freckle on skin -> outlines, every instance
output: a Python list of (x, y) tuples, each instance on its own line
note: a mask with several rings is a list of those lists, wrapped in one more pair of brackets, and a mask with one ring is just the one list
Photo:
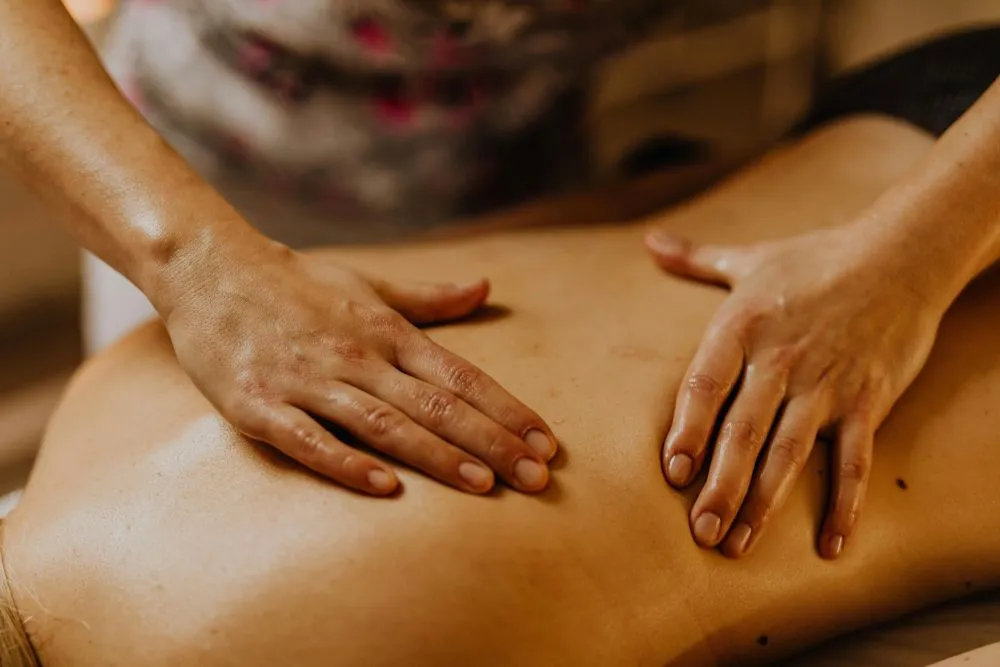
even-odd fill
[(896, 484), (898, 488), (905, 491), (909, 488), (907, 483), (904, 479), (900, 478), (896, 479)]
[(757, 641), (758, 645), (763, 646), (767, 646), (769, 642), (769, 639), (767, 635), (762, 635), (758, 637)]

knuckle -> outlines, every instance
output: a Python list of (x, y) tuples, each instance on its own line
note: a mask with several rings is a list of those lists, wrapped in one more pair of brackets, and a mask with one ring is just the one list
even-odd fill
[(351, 321), (357, 321), (364, 322), (368, 321), (371, 311), (371, 307), (356, 300), (350, 299), (337, 303), (335, 307), (340, 319)]
[(512, 430), (513, 432), (523, 434), (541, 422), (540, 418), (529, 413), (523, 412), (516, 407), (502, 400), (496, 405), (489, 405), (487, 416), (495, 422)]
[(395, 310), (379, 308), (373, 311), (368, 318), (370, 325), (379, 333), (387, 337), (396, 337), (406, 332), (409, 328), (409, 324), (406, 319)]
[(238, 372), (235, 378), (235, 386), (239, 396), (235, 400), (240, 403), (246, 402), (247, 400), (262, 399), (268, 395), (269, 391), (269, 384), (259, 373), (248, 370), (243, 370)]
[(283, 357), (280, 362), (283, 370), (293, 376), (300, 376), (310, 365), (310, 356), (306, 351), (306, 347), (312, 348), (311, 342), (301, 346), (296, 340), (284, 350)]
[(428, 423), (433, 427), (439, 427), (445, 423), (454, 416), (457, 402), (453, 395), (445, 391), (437, 390), (439, 391), (429, 391), (421, 398), (421, 411)]
[(482, 372), (475, 368), (466, 364), (459, 363), (450, 365), (446, 372), (448, 384), (455, 392), (464, 395), (477, 395), (480, 391), (483, 381)]
[(871, 467), (871, 457), (867, 455), (858, 455), (842, 462), (839, 467), (838, 473), (840, 478), (852, 481), (860, 481), (868, 477)]
[(416, 455), (415, 462), (421, 469), (429, 471), (440, 479), (461, 483), (461, 478), (458, 472), (458, 467), (463, 459), (449, 448), (432, 445), (421, 448)]
[(665, 448), (670, 455), (682, 453), (690, 455), (694, 455), (705, 447), (707, 437), (703, 431), (697, 428), (689, 421), (685, 420), (676, 427), (671, 430), (666, 439), (666, 443)]
[(723, 428), (721, 435), (721, 440), (725, 443), (730, 444), (749, 451), (754, 452), (758, 451), (763, 441), (763, 436), (761, 430), (748, 420), (733, 420), (727, 422)]
[(686, 381), (686, 388), (694, 395), (714, 400), (721, 400), (728, 392), (728, 387), (708, 374), (696, 372), (690, 374)]
[(770, 310), (760, 304), (755, 303), (746, 305), (734, 312), (730, 319), (730, 326), (744, 338), (751, 337), (770, 319)]
[(491, 430), (487, 451), (487, 458), (492, 461), (497, 462), (503, 462), (513, 459), (516, 455), (516, 451), (510, 444), (510, 438), (503, 429), (498, 428)]
[(874, 391), (866, 387), (859, 394), (850, 406), (849, 413), (857, 422), (870, 425), (873, 421), (873, 416), (875, 412), (876, 400)]
[(792, 470), (798, 470), (804, 465), (806, 447), (804, 441), (797, 437), (791, 436), (778, 436), (773, 441), (770, 448), (770, 455), (775, 464), (785, 469)]
[(725, 482), (719, 482), (711, 486), (705, 496), (705, 508), (712, 510), (725, 521), (735, 516), (740, 508), (741, 499), (737, 483), (729, 480)]
[(524, 438), (529, 431), (536, 430), (546, 431), (541, 417), (516, 403), (516, 399), (506, 399), (500, 398), (495, 405), (491, 404), (485, 405), (483, 411), (487, 418), (509, 431), (519, 438)]
[(320, 456), (324, 449), (322, 437), (313, 429), (302, 425), (292, 425), (287, 433), (290, 440), (294, 444), (297, 456), (307, 460), (314, 460)]
[(827, 401), (832, 401), (839, 393), (842, 387), (839, 377), (841, 372), (840, 358), (830, 360), (818, 361), (814, 359), (809, 362), (805, 368), (800, 369), (794, 380), (797, 394), (813, 393), (815, 397)]
[(531, 430), (540, 429), (541, 419), (529, 414), (528, 415), (522, 414), (519, 410), (507, 405), (502, 404), (495, 406), (491, 406), (487, 416), (495, 422), (503, 427), (507, 428), (522, 438)]
[(726, 489), (719, 491), (714, 499), (713, 504), (716, 508), (720, 517), (726, 522), (736, 515), (740, 508), (740, 499), (735, 489)]
[(326, 406), (339, 412), (343, 411), (349, 414), (359, 414), (363, 412), (365, 406), (360, 402), (356, 396), (345, 391), (345, 386), (339, 382), (333, 381), (334, 382), (319, 383), (313, 392), (318, 400), (322, 401)]
[(381, 405), (365, 409), (363, 413), (363, 421), (366, 432), (370, 437), (381, 438), (386, 436), (399, 428), (401, 420), (399, 414), (393, 409), (386, 405)]
[(773, 372), (777, 372), (783, 374), (788, 374), (801, 362), (804, 352), (802, 346), (784, 345), (772, 351), (769, 365)]
[(367, 359), (368, 353), (364, 346), (355, 340), (342, 338), (337, 338), (327, 344), (335, 356), (343, 362), (354, 364), (361, 363)]
[(347, 480), (355, 478), (363, 460), (359, 455), (353, 452), (350, 452), (340, 459), (338, 466), (341, 478)]

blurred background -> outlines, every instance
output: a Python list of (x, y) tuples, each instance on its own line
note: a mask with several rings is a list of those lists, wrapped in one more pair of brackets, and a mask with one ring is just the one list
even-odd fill
[[(695, 134), (738, 154), (756, 148), (761, 138), (772, 140), (809, 104), (816, 72), (836, 74), (909, 42), (953, 27), (1000, 21), (1000, 1), (984, 0), (790, 0), (786, 2), (756, 3), (767, 8), (734, 24), (679, 31), (668, 26), (646, 43), (608, 64), (599, 74), (588, 122), (596, 171), (610, 175), (641, 135), (659, 132)], [(50, 214), (6, 174), (0, 171), (0, 493), (22, 486), (48, 417), (73, 369), (81, 362), (79, 326), (79, 252), (70, 239), (62, 233)], [(99, 45), (115, 9), (115, 0), (66, 0), (67, 5), (94, 43)], [(770, 66), (750, 72), (746, 67), (748, 50)], [(749, 95), (754, 113), (747, 113), (747, 102), (732, 95)], [(718, 29), (726, 32), (723, 40), (711, 39)], [(711, 78), (711, 82), (700, 86), (701, 78)], [(655, 98), (647, 93), (655, 83)]]
[[(55, 405), (69, 376), (81, 359), (79, 316), (79, 253), (73, 242), (62, 231), (45, 208), (0, 168), (0, 494), (18, 488), (24, 483), (49, 414)], [(113, 0), (72, 0), (65, 4), (94, 39), (98, 39), (113, 8)]]

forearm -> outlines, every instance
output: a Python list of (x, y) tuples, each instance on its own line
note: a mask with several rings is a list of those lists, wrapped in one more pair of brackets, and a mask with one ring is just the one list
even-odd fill
[(961, 119), (940, 138), (928, 156), (916, 169), (882, 197), (857, 224), (873, 234), (890, 255), (889, 264), (896, 263), (921, 293), (949, 305), (971, 280), (1000, 258), (1000, 84), (998, 80)]
[(253, 231), (144, 121), (120, 95), (78, 28), (57, 0), (0, 0), (0, 159), (54, 207), (78, 241), (127, 276), (149, 295), (162, 289), (162, 281), (185, 254), (206, 253), (224, 237), (252, 237)]

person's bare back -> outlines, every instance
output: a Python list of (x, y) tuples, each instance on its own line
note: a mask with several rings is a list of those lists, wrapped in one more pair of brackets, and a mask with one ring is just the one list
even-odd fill
[[(432, 331), (433, 338), (484, 368), (553, 425), (563, 444), (549, 490), (537, 497), (501, 491), (487, 498), (463, 495), (410, 471), (400, 471), (404, 491), (392, 500), (361, 497), (320, 479), (234, 434), (177, 367), (164, 332), (150, 327), (91, 363), (78, 377), (51, 426), (34, 478), (5, 529), (5, 557), (18, 603), (46, 667), (97, 665), (415, 665), (709, 665), (741, 659), (769, 659), (841, 631), (1000, 582), (1000, 496), (994, 483), (1000, 468), (995, 397), (1000, 388), (1000, 353), (993, 342), (1000, 327), (1000, 284), (995, 275), (974, 285), (948, 316), (930, 363), (880, 433), (868, 506), (852, 549), (836, 564), (819, 559), (814, 542), (823, 507), (827, 464), (819, 447), (787, 505), (754, 555), (737, 562), (695, 547), (686, 524), (690, 498), (671, 492), (662, 477), (658, 454), (681, 373), (722, 293), (665, 278), (645, 259), (640, 227), (526, 231), (418, 246), (330, 253), (363, 269), (375, 267), (392, 277), (486, 271), (494, 280), (497, 308), (473, 322)], [(930, 145), (930, 138), (900, 123), (868, 118), (842, 123), (771, 157), (716, 190), (668, 214), (662, 223), (685, 235), (728, 242), (783, 235), (844, 220), (868, 203)]]

